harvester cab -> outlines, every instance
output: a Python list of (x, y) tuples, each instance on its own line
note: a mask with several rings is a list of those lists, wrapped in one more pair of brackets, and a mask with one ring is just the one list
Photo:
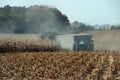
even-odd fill
[(74, 36), (74, 43), (73, 47), (74, 51), (93, 51), (94, 49), (94, 44), (92, 39), (92, 35), (78, 35)]

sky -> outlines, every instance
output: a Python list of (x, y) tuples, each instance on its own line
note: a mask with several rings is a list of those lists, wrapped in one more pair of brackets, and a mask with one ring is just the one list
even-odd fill
[(77, 21), (85, 23), (94, 25), (97, 24), (120, 24), (120, 0), (0, 0), (0, 7), (2, 7), (9, 4), (11, 6), (24, 6), (28, 7), (32, 5), (46, 5), (52, 7), (54, 7), (58, 9), (64, 14), (67, 16), (71, 23), (72, 22)]

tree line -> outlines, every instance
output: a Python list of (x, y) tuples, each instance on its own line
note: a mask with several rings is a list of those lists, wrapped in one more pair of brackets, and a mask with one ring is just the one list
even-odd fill
[(120, 30), (120, 24), (116, 24), (112, 25), (108, 24), (104, 24), (100, 25), (101, 24), (91, 25), (89, 24), (76, 21), (75, 20), (72, 24), (71, 22), (71, 28), (72, 26), (73, 30), (80, 30), (84, 31), (97, 30)]
[(0, 8), (0, 32), (11, 33), (34, 33), (49, 32), (53, 32), (58, 31), (56, 32), (67, 30), (65, 29), (69, 28), (70, 24), (68, 19), (66, 15), (62, 14), (57, 8), (52, 8), (45, 6), (40, 6), (36, 5), (28, 7), (29, 8), (23, 7), (18, 7), (14, 6), (12, 7), (8, 5), (7, 6)]
[(35, 33), (52, 32), (59, 32), (74, 31), (79, 30), (83, 31), (94, 30), (116, 30), (120, 29), (120, 24), (116, 25), (111, 25), (107, 24), (103, 25), (92, 25), (76, 21), (75, 21), (72, 23), (71, 24), (67, 16), (65, 15), (56, 8), (52, 8), (47, 6), (40, 6), (36, 5), (32, 6), (26, 8), (25, 6), (23, 7), (11, 6), (7, 5), (5, 6), (0, 8), (0, 33)]

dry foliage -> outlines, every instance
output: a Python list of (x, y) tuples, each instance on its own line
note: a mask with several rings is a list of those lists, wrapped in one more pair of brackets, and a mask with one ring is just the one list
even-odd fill
[(93, 35), (94, 45), (95, 50), (103, 50), (116, 51), (120, 51), (120, 44), (119, 46), (120, 42), (120, 30), (100, 30), (96, 31), (93, 31), (87, 32)]
[(38, 39), (24, 39), (10, 38), (9, 37), (3, 38), (4, 37), (0, 38), (0, 52), (34, 52), (45, 51), (43, 52), (52, 51), (58, 51), (60, 48), (59, 43), (55, 41), (46, 41)]
[(120, 54), (112, 52), (108, 53), (102, 52), (95, 53), (97, 52), (79, 52), (65, 51), (63, 52), (50, 52), (28, 53), (12, 53), (0, 54), (0, 75), (1, 79), (6, 80), (49, 80), (47, 79), (52, 80), (120, 80)]

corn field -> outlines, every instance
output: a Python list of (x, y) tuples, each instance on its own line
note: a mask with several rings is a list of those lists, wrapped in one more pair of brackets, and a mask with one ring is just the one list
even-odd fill
[(113, 52), (108, 53), (102, 52), (76, 52), (68, 51), (65, 51), (61, 52), (28, 52), (20, 53), (22, 52), (16, 53), (10, 53), (0, 54), (0, 79), (3, 80), (120, 80), (120, 54)]
[[(52, 51), (56, 51), (60, 50), (60, 44), (56, 41), (52, 41), (46, 40), (46, 41), (41, 39), (37, 39), (34, 37), (35, 38), (28, 36), (22, 36), (24, 37), (20, 36), (22, 37), (18, 36), (18, 38), (16, 35), (12, 36), (14, 35), (10, 35), (8, 36), (4, 34), (5, 35), (0, 34), (0, 52), (5, 52), (3, 53), (8, 52), (38, 52), (42, 51), (43, 52)], [(24, 38), (27, 37), (26, 39)]]
[(6, 35), (0, 34), (0, 80), (120, 80), (120, 56), (119, 52), (77, 52), (66, 50), (62, 51), (60, 45), (57, 41), (51, 41), (39, 39), (38, 36), (36, 38), (33, 34), (34, 37), (24, 35), (24, 38), (22, 35), (18, 37), (17, 36), (19, 35)]

